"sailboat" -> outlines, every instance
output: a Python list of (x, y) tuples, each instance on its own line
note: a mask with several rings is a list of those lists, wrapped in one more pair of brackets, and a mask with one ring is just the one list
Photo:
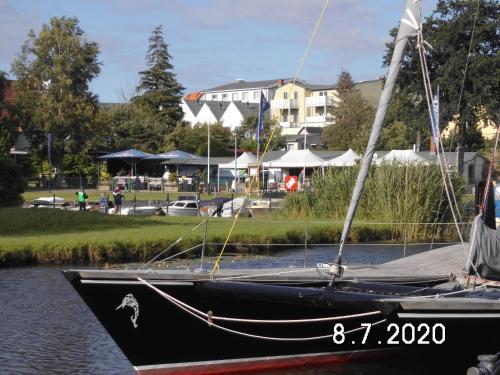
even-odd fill
[[(494, 281), (478, 284), (481, 277), (500, 281), (500, 269), (491, 259), (499, 259), (496, 233), (488, 232), (480, 216), (474, 221), (472, 250), (453, 274), (446, 274), (434, 265), (439, 258), (449, 262), (453, 255), (461, 251), (461, 245), (434, 250), (427, 264), (417, 258), (380, 266), (376, 273), (360, 270), (347, 270), (342, 263), (342, 251), (371, 162), (378, 136), (396, 80), (405, 47), (418, 28), (419, 0), (408, 0), (397, 37), (390, 67), (345, 223), (338, 257), (333, 264), (313, 269), (221, 270), (211, 273), (181, 270), (67, 270), (63, 273), (140, 374), (214, 374), (247, 372), (309, 364), (340, 363), (369, 359), (390, 355), (404, 347), (425, 351), (426, 355), (439, 355), (439, 360), (434, 366), (446, 365), (484, 353), (496, 353), (500, 347), (500, 340), (495, 333), (500, 327), (500, 290), (494, 288)], [(461, 268), (466, 265), (479, 274), (472, 286), (459, 283)]]

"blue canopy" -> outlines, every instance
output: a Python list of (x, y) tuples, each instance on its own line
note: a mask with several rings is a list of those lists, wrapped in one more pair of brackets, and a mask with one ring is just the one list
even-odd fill
[(177, 160), (183, 162), (194, 159), (203, 159), (202, 157), (180, 150), (173, 150), (175, 151), (171, 151), (154, 155), (151, 155), (146, 158), (149, 159), (170, 160)]
[(132, 175), (136, 174), (136, 170), (137, 162), (150, 156), (154, 156), (154, 155), (147, 153), (141, 151), (136, 149), (131, 149), (112, 153), (98, 157), (100, 159), (108, 160), (111, 159), (121, 159), (128, 163), (131, 167), (131, 171), (130, 174)]
[(98, 158), (103, 159), (143, 159), (150, 156), (154, 156), (154, 155), (147, 153), (141, 151), (136, 149), (128, 149), (130, 150), (126, 150), (112, 153), (98, 157)]

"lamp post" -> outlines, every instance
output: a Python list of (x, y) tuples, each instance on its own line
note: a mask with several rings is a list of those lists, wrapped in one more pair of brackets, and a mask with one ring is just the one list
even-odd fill
[(237, 134), (236, 129), (235, 127), (234, 138), (234, 157), (235, 161), (234, 170), (234, 192), (236, 192), (237, 183), (238, 179), (237, 168)]
[(207, 155), (208, 153), (207, 162), (207, 186), (209, 194), (210, 192), (210, 122), (208, 122), (208, 140), (207, 142), (208, 146)]
[(47, 146), (48, 156), (48, 165), (49, 171), (48, 180), (48, 184), (49, 192), (51, 192), (51, 168), (52, 170), (51, 161), (51, 151), (52, 137), (52, 133), (48, 133), (47, 136), (47, 140), (48, 148)]

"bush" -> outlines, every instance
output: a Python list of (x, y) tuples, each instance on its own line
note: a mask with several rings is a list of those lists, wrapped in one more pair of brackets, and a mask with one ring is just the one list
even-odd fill
[(0, 206), (12, 206), (21, 204), (23, 202), (21, 194), (24, 192), (24, 179), (21, 170), (14, 160), (6, 157), (0, 157)]

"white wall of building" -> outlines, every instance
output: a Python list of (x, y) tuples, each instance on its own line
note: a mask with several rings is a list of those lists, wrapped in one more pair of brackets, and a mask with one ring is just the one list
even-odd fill
[(186, 103), (184, 99), (182, 99), (180, 105), (184, 113), (183, 121), (189, 122), (192, 126), (195, 122), (196, 116), (193, 114), (191, 110)]
[(192, 124), (200, 123), (204, 123), (211, 124), (217, 123), (217, 119), (212, 112), (209, 106), (205, 103), (200, 110), (193, 123)]
[(272, 95), (274, 91), (267, 88), (252, 88), (248, 89), (244, 89), (221, 91), (207, 91), (202, 94), (201, 100), (208, 101), (240, 101), (252, 103), (259, 103), (260, 99), (260, 92), (262, 91), (267, 100), (271, 100), (269, 98), (270, 93)]
[(239, 127), (244, 119), (243, 116), (234, 103), (231, 102), (221, 118), (224, 127), (229, 127), (233, 132), (235, 128)]

